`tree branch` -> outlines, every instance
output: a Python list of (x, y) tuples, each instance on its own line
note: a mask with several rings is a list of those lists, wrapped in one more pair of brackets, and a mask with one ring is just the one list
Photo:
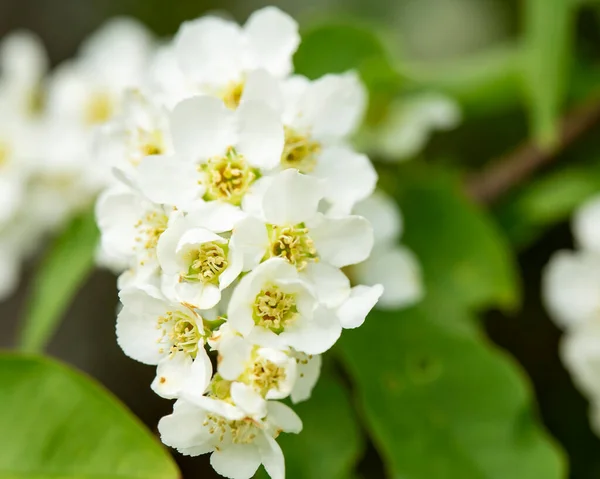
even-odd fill
[(559, 138), (554, 149), (546, 150), (537, 147), (532, 141), (524, 143), (508, 154), (493, 161), (481, 171), (472, 175), (467, 179), (466, 190), (468, 195), (478, 202), (484, 204), (490, 204), (532, 175), (535, 171), (554, 160), (556, 156), (569, 146), (587, 131), (600, 121), (600, 99), (594, 98), (570, 112), (561, 122)]

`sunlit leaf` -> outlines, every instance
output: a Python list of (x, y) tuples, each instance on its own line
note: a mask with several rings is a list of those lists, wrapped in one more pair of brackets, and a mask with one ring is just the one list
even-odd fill
[(0, 478), (21, 479), (174, 479), (178, 477), (178, 471), (170, 456), (160, 444), (127, 409), (106, 391), (89, 378), (63, 365), (47, 359), (4, 354), (0, 357), (0, 429), (3, 433), (0, 442)]
[(417, 479), (482, 479), (529, 478), (560, 479), (565, 478), (565, 465), (561, 455), (537, 423), (536, 413), (532, 409), (531, 394), (517, 367), (502, 354), (496, 351), (478, 336), (450, 327), (452, 323), (473, 321), (469, 314), (437, 303), (425, 303), (420, 306), (400, 313), (373, 313), (359, 330), (347, 332), (341, 339), (341, 351), (355, 386), (357, 398), (364, 415), (365, 424), (383, 457), (390, 477)]

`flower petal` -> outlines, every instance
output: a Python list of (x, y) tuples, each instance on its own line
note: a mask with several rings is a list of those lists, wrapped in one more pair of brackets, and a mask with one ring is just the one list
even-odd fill
[(266, 434), (262, 434), (258, 437), (256, 442), (260, 453), (261, 461), (264, 467), (271, 479), (285, 479), (285, 463), (283, 453), (280, 447), (273, 437), (271, 437)]
[(253, 348), (252, 344), (239, 336), (234, 336), (223, 341), (219, 347), (218, 370), (219, 374), (225, 379), (231, 381), (237, 380), (244, 370)]
[(353, 210), (353, 214), (365, 217), (372, 224), (374, 235), (374, 240), (376, 245), (387, 244), (396, 244), (401, 237), (403, 226), (403, 218), (400, 210), (397, 204), (392, 197), (380, 190), (376, 190), (371, 196), (356, 204)]
[(173, 356), (168, 356), (160, 361), (157, 368), (157, 374), (151, 385), (152, 390), (161, 397), (168, 399), (174, 399), (178, 397), (183, 386), (191, 371), (192, 359), (188, 354), (178, 353)]
[(266, 222), (275, 225), (293, 225), (307, 221), (316, 215), (319, 203), (324, 196), (323, 185), (321, 181), (309, 176), (300, 174), (297, 170), (288, 169), (275, 176), (263, 195), (263, 211)]
[(242, 220), (235, 225), (230, 241), (231, 247), (240, 250), (243, 255), (243, 271), (250, 271), (256, 267), (264, 256), (269, 246), (268, 234), (265, 224), (261, 221), (253, 217), (249, 217)]
[(244, 101), (237, 110), (238, 139), (236, 145), (239, 153), (243, 155), (252, 166), (265, 170), (270, 170), (279, 165), (284, 145), (284, 132), (279, 113), (271, 108), (266, 104), (254, 101)]
[(151, 296), (144, 289), (132, 288), (121, 292), (120, 296), (124, 306), (118, 314), (116, 328), (117, 342), (128, 356), (145, 364), (157, 364), (165, 356), (160, 351), (159, 341), (163, 332), (157, 328), (157, 319), (167, 311), (168, 307), (164, 301)]
[(184, 400), (179, 399), (175, 404), (173, 413), (162, 418), (158, 424), (158, 429), (162, 442), (167, 445), (175, 448), (184, 455), (195, 456), (207, 453), (213, 451), (214, 447), (210, 442), (210, 435), (207, 429), (197, 426), (202, 424), (206, 416), (206, 412), (200, 408)]
[(301, 115), (297, 120), (299, 126), (309, 129), (314, 138), (321, 141), (329, 141), (346, 138), (357, 128), (362, 120), (366, 105), (366, 91), (357, 74), (353, 72), (326, 75), (311, 83), (304, 93), (299, 106)]
[(373, 246), (373, 231), (371, 225), (365, 218), (357, 216), (349, 216), (341, 218), (328, 218), (322, 217), (313, 224), (308, 224), (310, 236), (314, 242), (318, 253), (321, 259), (336, 267), (342, 267), (362, 262), (369, 257)]
[(228, 444), (227, 446), (215, 451), (211, 456), (210, 463), (217, 473), (227, 478), (234, 479), (250, 479), (253, 477), (261, 463), (261, 459), (259, 453), (258, 448), (252, 444)]
[(312, 263), (312, 262), (307, 264), (305, 269), (302, 271), (301, 276), (304, 280), (313, 285), (318, 301), (328, 307), (338, 307), (350, 294), (350, 282), (348, 278), (340, 269), (323, 262)]
[(221, 156), (225, 154), (228, 147), (235, 145), (234, 120), (233, 112), (227, 109), (220, 99), (208, 96), (200, 96), (183, 100), (175, 106), (170, 118), (170, 127), (176, 153), (183, 161), (198, 163), (215, 156)]
[(556, 323), (567, 329), (575, 327), (585, 321), (597, 317), (600, 310), (600, 297), (598, 293), (600, 289), (600, 256), (587, 252), (582, 252), (559, 251), (552, 257), (543, 274), (542, 290), (546, 305)]
[(597, 196), (586, 202), (576, 213), (573, 219), (573, 234), (579, 246), (584, 249), (591, 251), (600, 252), (600, 197)]
[(246, 217), (246, 214), (237, 207), (230, 204), (217, 201), (210, 201), (196, 204), (188, 213), (186, 217), (186, 221), (189, 225), (203, 228), (211, 231), (215, 233), (221, 233), (230, 231), (234, 228), (235, 224)]
[(244, 30), (257, 65), (265, 69), (275, 76), (284, 77), (292, 72), (292, 57), (300, 42), (300, 36), (298, 32), (298, 26), (294, 19), (275, 7), (265, 7), (253, 13), (246, 22)]
[(202, 187), (198, 182), (198, 173), (195, 166), (190, 162), (185, 162), (174, 156), (163, 156), (158, 155), (145, 157), (137, 168), (137, 183), (142, 193), (154, 203), (163, 204), (185, 208), (196, 199), (201, 198), (204, 192)]
[(375, 305), (383, 293), (383, 287), (380, 285), (370, 286), (359, 285), (352, 288), (351, 295), (349, 299), (337, 310), (339, 320), (343, 328), (348, 329), (352, 329), (361, 326), (364, 322), (368, 314)]
[(424, 294), (421, 269), (417, 259), (411, 251), (401, 245), (389, 249), (377, 250), (365, 261), (352, 267), (357, 282), (369, 285), (381, 284), (384, 289), (383, 293), (377, 304), (378, 309), (393, 309), (407, 307), (421, 300)]
[(232, 81), (239, 81), (243, 65), (244, 45), (244, 40), (241, 28), (235, 23), (212, 16), (207, 16), (192, 21), (184, 22), (175, 38), (175, 45), (177, 60), (182, 71), (192, 78), (194, 82), (219, 86), (225, 86)]
[(241, 100), (242, 105), (245, 102), (264, 103), (274, 111), (278, 113), (282, 111), (283, 105), (283, 96), (280, 81), (264, 69), (250, 71), (247, 75)]
[(377, 174), (368, 157), (358, 153), (346, 147), (337, 146), (324, 149), (318, 159), (317, 164), (312, 174), (326, 181), (326, 198), (332, 205), (331, 213), (340, 214), (348, 214), (356, 203), (370, 196), (373, 192), (378, 179)]
[(301, 419), (292, 408), (280, 402), (274, 401), (269, 401), (267, 405), (267, 410), (268, 412), (267, 419), (270, 424), (277, 429), (287, 433), (292, 433), (297, 434), (301, 432), (303, 427)]
[(285, 331), (280, 334), (279, 338), (287, 344), (299, 351), (308, 354), (320, 354), (330, 349), (340, 336), (342, 329), (338, 318), (335, 311), (324, 307), (318, 307), (315, 311), (312, 319), (308, 320), (298, 320), (290, 325), (286, 326)]
[(257, 419), (265, 418), (264, 417), (267, 411), (266, 407), (267, 405), (265, 399), (249, 385), (239, 382), (233, 382), (231, 385), (231, 396), (235, 405), (241, 409), (252, 418)]
[(312, 391), (318, 380), (320, 375), (322, 360), (321, 355), (315, 355), (309, 356), (300, 354), (299, 360), (297, 367), (297, 378), (291, 393), (291, 399), (294, 404), (304, 401), (310, 398)]

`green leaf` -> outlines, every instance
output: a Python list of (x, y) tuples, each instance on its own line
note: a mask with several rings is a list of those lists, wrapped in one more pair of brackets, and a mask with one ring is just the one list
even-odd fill
[(403, 241), (415, 252), (422, 265), (427, 294), (439, 293), (451, 298), (455, 303), (475, 308), (496, 305), (510, 309), (516, 306), (520, 299), (520, 283), (514, 255), (500, 231), (487, 215), (465, 197), (458, 180), (436, 172), (429, 168), (405, 170), (400, 173), (402, 183), (394, 187), (400, 189), (397, 196), (405, 219), (406, 231)]
[(499, 223), (512, 243), (521, 248), (525, 247), (534, 241), (553, 225), (568, 219), (576, 208), (586, 200), (600, 192), (600, 165), (583, 165), (559, 170), (538, 179), (518, 190), (497, 207), (496, 212)]
[(506, 44), (448, 62), (441, 62), (432, 65), (428, 64), (410, 63), (400, 66), (402, 71), (417, 87), (428, 90), (438, 91), (446, 94), (458, 101), (469, 116), (482, 115), (487, 115), (491, 112), (506, 110), (517, 106), (519, 101), (521, 72), (520, 67), (521, 52), (517, 44)]
[[(312, 479), (316, 478), (345, 479), (350, 475), (362, 452), (362, 437), (348, 393), (333, 373), (325, 368), (310, 399), (293, 407), (303, 421), (303, 431), (299, 434), (284, 434), (278, 437), (278, 441), (284, 451), (287, 479)], [(262, 479), (269, 478), (262, 469), (256, 477)]]
[(361, 71), (370, 76), (374, 75), (366, 69), (377, 63), (383, 68), (388, 65), (387, 73), (391, 72), (390, 65), (387, 52), (381, 40), (374, 30), (358, 22), (348, 21), (346, 22), (323, 23), (303, 31), (302, 41), (294, 57), (295, 71), (311, 79), (315, 79), (330, 73), (340, 73), (354, 69)]
[(576, 10), (576, 4), (569, 0), (527, 0), (525, 7), (525, 46), (523, 62), (523, 69), (525, 89), (529, 105), (531, 129), (535, 138), (541, 146), (549, 148), (554, 146), (557, 139), (558, 123), (565, 96), (570, 65), (573, 29)]
[(3, 433), (0, 443), (0, 477), (8, 479), (175, 479), (179, 475), (176, 466), (166, 451), (131, 413), (106, 391), (89, 378), (59, 363), (46, 359), (5, 354), (0, 356), (0, 428)]
[(37, 352), (43, 349), (51, 337), (76, 293), (82, 285), (94, 266), (94, 257), (99, 235), (96, 226), (93, 212), (89, 212), (73, 220), (50, 248), (35, 277), (28, 301), (27, 311), (25, 315), (20, 338), (20, 348), (27, 351)]
[(530, 399), (530, 393), (519, 371), (512, 362), (489, 346), (477, 335), (450, 327), (451, 323), (473, 323), (473, 318), (459, 309), (443, 307), (435, 301), (428, 301), (418, 307), (399, 313), (373, 313), (359, 330), (346, 332), (340, 341), (342, 354), (356, 388), (357, 398), (368, 430), (384, 460), (390, 477), (412, 479), (529, 479), (533, 478), (560, 479), (566, 477), (565, 464), (560, 454), (536, 422)]

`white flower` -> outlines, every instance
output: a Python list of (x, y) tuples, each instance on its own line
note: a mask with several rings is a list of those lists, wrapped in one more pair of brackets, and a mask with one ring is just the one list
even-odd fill
[(254, 400), (253, 396), (257, 396), (262, 399), (283, 399), (289, 396), (292, 391), (297, 376), (296, 367), (296, 358), (292, 356), (290, 351), (273, 349), (254, 345), (240, 336), (233, 336), (221, 342), (219, 346), (218, 373), (226, 380), (241, 383), (245, 396)]
[(339, 268), (364, 261), (370, 254), (373, 244), (373, 231), (368, 221), (360, 216), (326, 216), (318, 212), (319, 204), (324, 197), (324, 183), (315, 178), (301, 174), (293, 169), (288, 169), (274, 176), (258, 200), (252, 202), (260, 205), (259, 218), (249, 218), (239, 223), (237, 228), (240, 233), (240, 243), (244, 243), (247, 261), (251, 264), (261, 257), (278, 257), (286, 260), (302, 271), (311, 263), (320, 261)]
[(239, 205), (242, 199), (261, 172), (275, 167), (279, 164), (283, 143), (283, 128), (276, 113), (265, 105), (247, 101), (235, 111), (228, 110), (219, 99), (208, 97), (196, 97), (182, 101), (176, 106), (170, 117), (170, 128), (175, 150), (175, 156), (151, 156), (142, 161), (138, 169), (140, 185), (153, 201), (172, 205), (185, 209), (195, 202), (202, 200), (217, 200)]
[(236, 223), (243, 217), (243, 213), (237, 208), (226, 203), (209, 202), (200, 204), (194, 211), (175, 219), (160, 237), (157, 247), (158, 260), (164, 274), (170, 277), (173, 284), (173, 290), (180, 300), (201, 309), (213, 308), (221, 299), (221, 291), (229, 286), (243, 270), (243, 252), (236, 247), (236, 232), (230, 233)]
[(377, 175), (369, 159), (364, 155), (354, 151), (346, 144), (349, 137), (359, 125), (363, 115), (366, 98), (366, 94), (358, 76), (354, 72), (338, 75), (327, 75), (313, 82), (298, 75), (280, 83), (265, 72), (256, 72), (248, 77), (243, 101), (258, 100), (268, 103), (280, 113), (284, 125), (285, 139), (280, 168), (295, 168), (301, 172), (323, 179), (326, 185), (324, 197), (331, 205), (332, 212), (348, 214), (356, 202), (368, 197), (373, 191), (377, 180)]
[(185, 305), (168, 301), (157, 289), (150, 287), (143, 288), (129, 288), (121, 291), (120, 296), (123, 307), (117, 318), (117, 341), (127, 355), (145, 364), (158, 365), (157, 376), (152, 385), (156, 393), (167, 398), (176, 398), (189, 381), (195, 387), (203, 391), (208, 386), (212, 373), (212, 367), (204, 346), (207, 333), (201, 316), (193, 309)]
[(380, 124), (364, 131), (361, 140), (367, 150), (385, 161), (394, 162), (402, 161), (415, 156), (422, 150), (434, 132), (438, 130), (444, 131), (454, 129), (461, 120), (461, 113), (456, 101), (442, 95), (434, 93), (425, 93), (406, 98), (398, 98), (389, 105), (389, 112)]
[(394, 200), (379, 190), (372, 196), (356, 205), (353, 212), (366, 218), (373, 227), (375, 242), (372, 253), (367, 260), (351, 267), (350, 275), (356, 282), (368, 285), (382, 284), (384, 291), (377, 305), (383, 309), (392, 309), (410, 306), (420, 300), (424, 296), (421, 271), (417, 258), (409, 249), (399, 244), (400, 237), (402, 232), (402, 217), (399, 209)]
[(154, 49), (153, 39), (143, 25), (132, 19), (124, 18), (117, 18), (108, 22), (83, 43), (76, 58), (59, 66), (53, 76), (49, 90), (48, 107), (50, 116), (64, 119), (72, 123), (83, 125), (101, 124), (111, 118), (113, 114), (119, 110), (121, 97), (126, 89), (140, 86), (144, 74)]
[(553, 318), (558, 324), (567, 329), (572, 329), (589, 320), (600, 318), (600, 297), (598, 293), (600, 289), (600, 255), (584, 251), (575, 252), (565, 251), (559, 251), (552, 257), (543, 274), (543, 294), (546, 305)]
[(103, 192), (96, 205), (96, 217), (101, 233), (102, 248), (113, 261), (129, 265), (149, 265), (153, 268), (157, 267), (156, 254), (156, 248), (160, 237), (167, 228), (170, 218), (178, 215), (170, 208), (155, 204), (146, 199), (141, 193), (132, 189), (119, 185)]
[(567, 332), (562, 342), (560, 351), (562, 360), (569, 370), (577, 387), (592, 398), (600, 398), (600, 321), (596, 318), (578, 325), (577, 328)]
[(228, 321), (232, 327), (253, 342), (269, 347), (280, 349), (290, 346), (299, 351), (309, 354), (319, 354), (330, 348), (340, 336), (341, 326), (335, 311), (320, 305), (310, 285), (301, 279), (296, 267), (281, 258), (270, 258), (241, 279), (232, 295), (228, 310)]
[(17, 31), (6, 36), (0, 43), (0, 95), (6, 103), (2, 108), (8, 108), (12, 114), (27, 120), (30, 120), (41, 112), (42, 102), (42, 84), (48, 68), (48, 61), (45, 49), (38, 37), (29, 31)]
[(572, 227), (575, 240), (579, 247), (585, 250), (595, 252), (600, 254), (600, 196), (595, 196), (583, 204), (576, 212), (573, 218), (573, 223)]
[(168, 121), (168, 113), (162, 106), (158, 105), (146, 94), (139, 90), (127, 90), (123, 95), (121, 112), (111, 121), (100, 128), (94, 141), (95, 163), (99, 174), (110, 175), (115, 166), (134, 176), (134, 170), (146, 156), (166, 154), (171, 154), (173, 150)]
[(271, 479), (285, 479), (285, 468), (283, 454), (275, 439), (282, 432), (299, 433), (303, 427), (299, 418), (288, 406), (270, 400), (267, 405), (267, 417), (263, 420), (248, 418), (242, 410), (224, 401), (207, 397), (201, 397), (192, 402), (179, 399), (175, 404), (173, 413), (161, 419), (158, 426), (162, 441), (185, 455), (197, 456), (202, 454), (211, 453), (211, 465), (219, 474), (232, 479), (250, 479), (262, 463)]
[(198, 92), (221, 98), (228, 107), (235, 108), (243, 97), (245, 80), (250, 72), (261, 69), (279, 78), (287, 76), (292, 70), (292, 55), (296, 50), (300, 41), (297, 24), (293, 19), (275, 7), (266, 7), (252, 14), (243, 28), (232, 22), (216, 17), (204, 17), (183, 24), (175, 39), (176, 54), (181, 70), (197, 88)]

